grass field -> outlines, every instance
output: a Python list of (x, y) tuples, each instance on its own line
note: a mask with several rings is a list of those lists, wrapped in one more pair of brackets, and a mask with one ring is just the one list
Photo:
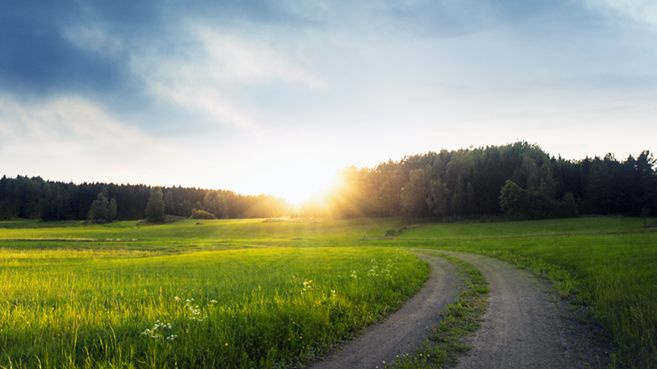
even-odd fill
[[(617, 368), (657, 368), (657, 228), (644, 228), (642, 218), (585, 217), (573, 219), (516, 222), (428, 224), (405, 227), (397, 220), (251, 220), (183, 221), (173, 224), (148, 226), (129, 221), (100, 226), (86, 226), (81, 223), (0, 222), (0, 283), (8, 287), (0, 291), (0, 346), (3, 366), (38, 365), (38, 361), (72, 367), (158, 367), (171, 362), (240, 367), (235, 363), (249, 362), (242, 367), (275, 367), (307, 358), (366, 323), (376, 320), (417, 289), (429, 271), (416, 259), (401, 250), (410, 247), (427, 247), (483, 253), (506, 259), (550, 278), (563, 296), (572, 296), (589, 306), (594, 318), (611, 334)], [(149, 333), (158, 320), (173, 327), (161, 326)], [(383, 237), (391, 229), (396, 237)], [(312, 287), (301, 293), (307, 281)]]
[(353, 247), (364, 240), (381, 238), (387, 229), (398, 226), (398, 220), (380, 220), (374, 221), (365, 219), (351, 220), (280, 220), (246, 219), (244, 220), (185, 220), (170, 224), (158, 225), (144, 225), (134, 221), (115, 222), (107, 225), (86, 225), (81, 222), (57, 222), (45, 223), (33, 221), (14, 221), (0, 222), (0, 248), (16, 248), (20, 249), (35, 248), (113, 248), (176, 252), (244, 247), (281, 246), (344, 246), (347, 240)]
[(2, 250), (0, 256), (0, 330), (1, 366), (6, 367), (98, 367), (263, 368), (282, 367), (314, 356), (339, 339), (347, 337), (357, 328), (379, 319), (419, 288), (428, 274), (428, 268), (406, 252), (388, 249), (326, 248), (273, 248), (247, 249), (150, 256), (138, 251), (108, 250)]

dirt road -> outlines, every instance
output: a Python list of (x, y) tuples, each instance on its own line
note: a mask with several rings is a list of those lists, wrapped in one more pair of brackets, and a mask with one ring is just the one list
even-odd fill
[(595, 344), (596, 329), (578, 322), (570, 308), (561, 301), (554, 290), (547, 281), (538, 278), (526, 271), (520, 270), (508, 263), (495, 259), (479, 255), (460, 253), (449, 253), (473, 265), (480, 270), (488, 281), (490, 289), (489, 306), (481, 327), (471, 340), (473, 351), (460, 359), (457, 369), (547, 369), (600, 368), (606, 367), (608, 354), (604, 348)]
[(367, 328), (353, 340), (343, 345), (325, 359), (309, 366), (312, 369), (371, 369), (382, 368), (384, 364), (393, 360), (395, 356), (405, 353), (412, 353), (420, 348), (424, 341), (431, 332), (431, 328), (437, 325), (441, 313), (445, 306), (451, 303), (456, 299), (459, 289), (459, 282), (455, 268), (450, 264), (439, 257), (427, 255), (419, 255), (431, 265), (431, 274), (423, 288), (397, 311), (389, 316), (382, 322), (371, 326)]

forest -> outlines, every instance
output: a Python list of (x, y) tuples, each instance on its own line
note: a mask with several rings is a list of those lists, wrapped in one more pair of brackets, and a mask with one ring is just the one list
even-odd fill
[[(655, 160), (648, 150), (621, 161), (611, 155), (573, 160), (550, 156), (538, 146), (521, 141), (513, 144), (428, 153), (406, 157), (401, 160), (384, 162), (373, 168), (348, 168), (342, 174), (342, 187), (331, 196), (328, 208), (333, 215), (339, 217), (354, 217), (359, 216), (382, 217), (390, 216), (453, 218), (505, 215), (516, 218), (541, 218), (574, 216), (582, 214), (657, 215), (657, 173), (655, 169)], [(319, 206), (308, 205), (305, 209), (306, 214), (321, 211)]]
[[(337, 218), (402, 216), (410, 218), (430, 217), (444, 219), (504, 215), (515, 218), (538, 218), (574, 216), (582, 214), (657, 215), (657, 174), (654, 157), (648, 150), (620, 161), (612, 155), (572, 160), (551, 156), (536, 145), (518, 142), (513, 144), (427, 153), (384, 162), (373, 168), (348, 167), (341, 174), (341, 186), (330, 194), (324, 204), (308, 203), (297, 211), (282, 199), (267, 195), (247, 196), (230, 191), (177, 187), (162, 188), (166, 214), (180, 217), (261, 218), (291, 215), (311, 216), (330, 215)], [(0, 178), (0, 219), (25, 218), (48, 220), (87, 219), (94, 201), (104, 201), (114, 219), (143, 219), (152, 187), (144, 185), (93, 183), (76, 184), (44, 180), (39, 177)]]
[[(145, 218), (148, 201), (154, 187), (143, 185), (137, 185), (105, 183), (85, 183), (79, 184), (50, 181), (37, 177), (18, 176), (14, 178), (1, 177), (0, 182), (0, 219), (25, 218), (48, 220), (84, 220), (91, 216), (91, 211), (96, 209), (91, 204), (106, 202), (114, 216), (107, 220), (128, 220)], [(189, 217), (194, 210), (206, 212), (217, 218), (254, 218), (275, 217), (289, 214), (288, 204), (281, 199), (265, 195), (250, 196), (237, 194), (232, 191), (177, 187), (162, 187), (165, 212), (169, 216)]]

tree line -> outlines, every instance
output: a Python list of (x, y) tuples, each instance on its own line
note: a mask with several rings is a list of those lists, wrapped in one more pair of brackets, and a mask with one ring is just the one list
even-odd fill
[[(78, 184), (44, 180), (39, 177), (18, 176), (14, 178), (3, 176), (0, 180), (0, 219), (25, 218), (48, 220), (84, 220), (101, 221), (146, 219), (147, 205), (156, 186), (103, 183), (86, 183)], [(183, 217), (190, 217), (193, 213), (204, 212), (206, 217), (223, 218), (248, 218), (275, 217), (290, 214), (289, 205), (281, 199), (265, 195), (242, 195), (231, 191), (178, 187), (160, 188), (164, 211), (168, 215)]]
[(167, 215), (197, 218), (264, 218), (291, 215), (311, 216), (330, 215), (337, 218), (402, 216), (410, 218), (429, 217), (444, 219), (504, 215), (521, 218), (565, 217), (581, 214), (657, 215), (657, 172), (654, 158), (648, 150), (620, 161), (612, 155), (572, 160), (551, 156), (536, 145), (519, 142), (513, 144), (427, 153), (384, 162), (372, 168), (347, 168), (342, 174), (342, 186), (331, 194), (323, 205), (310, 203), (296, 211), (281, 199), (265, 195), (247, 196), (229, 191), (179, 187), (156, 188), (144, 185), (101, 183), (87, 183), (77, 184), (43, 180), (39, 177), (0, 178), (0, 219), (29, 218), (48, 220), (75, 220), (105, 221), (149, 218), (147, 206), (151, 197), (156, 196), (157, 209), (162, 207)]
[(620, 161), (610, 154), (603, 157), (588, 157), (579, 161), (550, 156), (538, 146), (521, 141), (513, 144), (428, 153), (406, 157), (401, 160), (384, 162), (373, 168), (349, 168), (342, 173), (342, 187), (332, 195), (328, 203), (328, 210), (311, 205), (302, 210), (308, 215), (325, 210), (337, 217), (369, 216), (374, 217), (396, 216), (450, 218), (505, 215), (522, 218), (560, 217), (589, 214), (657, 215), (657, 173), (655, 169), (655, 160), (648, 150)]

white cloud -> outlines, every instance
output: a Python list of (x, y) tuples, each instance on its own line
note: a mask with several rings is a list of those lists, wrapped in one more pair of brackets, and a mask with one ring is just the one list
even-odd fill
[(653, 0), (588, 0), (589, 6), (596, 7), (602, 6), (607, 9), (636, 21), (649, 25), (653, 27), (657, 27), (657, 1)]
[(218, 122), (230, 125), (249, 132), (257, 132), (259, 128), (254, 119), (247, 111), (246, 109), (238, 107), (235, 103), (224, 97), (219, 89), (213, 86), (210, 86), (205, 83), (193, 83), (189, 80), (182, 78), (178, 79), (167, 77), (161, 79), (156, 76), (145, 78), (149, 91), (159, 98), (174, 103), (187, 109), (204, 112)]
[(124, 142), (143, 142), (148, 139), (138, 131), (118, 121), (93, 103), (78, 97), (67, 96), (59, 97), (40, 103), (28, 103), (17, 101), (5, 96), (0, 98), (0, 125), (22, 139), (28, 138), (36, 143), (55, 142), (61, 143), (93, 141), (96, 145), (100, 143), (107, 144), (119, 138)]
[(122, 44), (119, 39), (110, 35), (98, 26), (90, 25), (69, 26), (62, 30), (62, 35), (69, 41), (78, 47), (83, 49), (90, 50), (104, 54), (113, 55), (117, 54), (122, 49)]
[(220, 81), (250, 83), (256, 83), (265, 81), (278, 80), (283, 82), (302, 85), (314, 89), (320, 89), (324, 87), (324, 82), (308, 70), (294, 62), (271, 46), (274, 42), (264, 42), (260, 40), (221, 33), (204, 26), (192, 26), (192, 32), (202, 43), (204, 52), (208, 58), (205, 70), (213, 79)]
[(184, 28), (188, 34), (181, 36), (181, 42), (174, 46), (154, 44), (133, 53), (130, 66), (134, 74), (144, 82), (151, 93), (160, 98), (191, 110), (204, 112), (220, 123), (230, 125), (248, 131), (255, 132), (259, 130), (258, 119), (254, 117), (254, 107), (244, 107), (228, 96), (232, 88), (239, 87), (256, 88), (261, 84), (272, 82), (281, 82), (313, 90), (322, 89), (325, 85), (321, 79), (298, 63), (291, 57), (271, 46), (274, 42), (267, 42), (253, 38), (218, 31), (206, 26), (190, 25)]
[[(0, 156), (6, 160), (2, 165), (3, 174), (23, 174), (26, 169), (33, 174), (55, 179), (82, 181), (88, 180), (131, 181), (141, 182), (185, 159), (179, 150), (168, 143), (153, 138), (114, 117), (92, 102), (76, 96), (65, 96), (39, 102), (30, 102), (20, 101), (7, 96), (0, 96)], [(165, 161), (169, 166), (160, 165)]]

